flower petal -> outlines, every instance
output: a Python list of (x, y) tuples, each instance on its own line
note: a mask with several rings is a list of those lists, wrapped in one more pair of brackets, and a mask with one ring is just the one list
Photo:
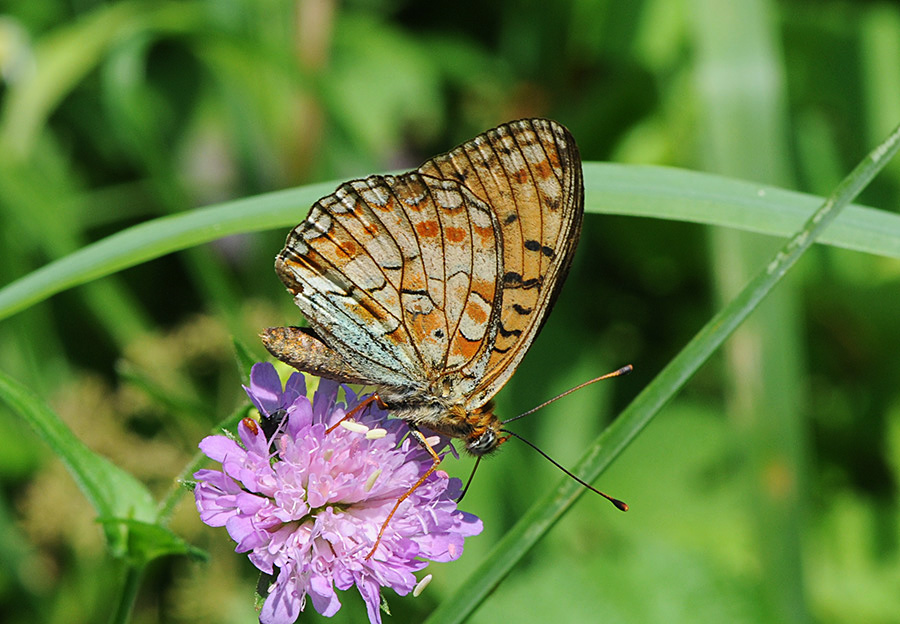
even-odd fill
[(292, 373), (285, 385), (284, 391), (281, 404), (281, 407), (286, 407), (294, 403), (298, 398), (302, 398), (306, 404), (306, 383), (305, 376), (298, 372)]
[(245, 455), (246, 451), (239, 446), (234, 440), (225, 436), (219, 435), (205, 437), (198, 445), (201, 451), (210, 458), (221, 463), (229, 456), (241, 455)]
[(314, 607), (318, 613), (327, 617), (333, 616), (340, 609), (341, 604), (334, 590), (330, 579), (320, 576), (315, 575), (310, 578), (310, 582), (307, 590), (312, 601)]
[(381, 598), (379, 585), (375, 582), (368, 579), (361, 579), (357, 581), (357, 588), (365, 603), (370, 623), (375, 624), (382, 624), (380, 606)]
[(275, 583), (272, 587), (259, 616), (260, 624), (292, 624), (298, 619), (302, 609), (302, 598), (298, 593), (295, 585), (292, 581), (290, 571), (282, 568)]
[(268, 416), (282, 407), (281, 403), (283, 394), (281, 381), (275, 368), (270, 362), (256, 363), (251, 369), (250, 382), (250, 387), (243, 386), (254, 405), (261, 414)]

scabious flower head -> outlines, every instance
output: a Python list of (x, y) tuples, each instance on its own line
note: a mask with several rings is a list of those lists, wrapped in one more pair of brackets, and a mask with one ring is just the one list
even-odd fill
[(304, 377), (295, 372), (283, 388), (273, 365), (261, 362), (253, 367), (248, 395), (264, 419), (282, 419), (272, 439), (253, 423), (238, 425), (240, 443), (224, 435), (206, 437), (199, 445), (203, 452), (223, 465), (221, 470), (201, 470), (196, 473), (195, 499), (202, 521), (211, 526), (225, 526), (240, 552), (247, 552), (254, 565), (266, 574), (276, 575), (259, 617), (262, 624), (289, 624), (295, 622), (309, 597), (318, 613), (332, 617), (342, 606), (334, 590), (356, 586), (366, 604), (370, 621), (380, 623), (380, 587), (389, 587), (404, 596), (416, 586), (415, 574), (432, 561), (451, 561), (461, 556), (464, 538), (482, 532), (481, 520), (456, 508), (461, 483), (438, 470), (404, 500), (388, 524), (376, 552), (366, 560), (385, 519), (399, 498), (433, 465), (429, 453), (410, 436), (405, 422), (389, 418), (373, 404), (353, 417), (371, 430), (384, 429), (383, 437), (339, 427), (326, 434), (327, 429), (361, 401), (344, 386), (346, 404), (337, 403), (338, 384), (322, 378), (311, 403), (307, 397)]

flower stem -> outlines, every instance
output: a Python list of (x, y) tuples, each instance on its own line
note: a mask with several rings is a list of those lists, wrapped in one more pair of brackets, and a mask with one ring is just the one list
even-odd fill
[[(753, 311), (823, 231), (900, 149), (900, 125), (884, 141), (864, 158), (824, 202), (736, 297), (709, 321), (688, 344), (657, 376), (595, 441), (571, 472), (588, 482), (595, 480), (674, 396), (696, 371)], [(427, 624), (465, 621), (535, 544), (587, 490), (567, 477), (557, 488), (538, 500), (497, 544), (479, 568), (428, 617)]]
[(129, 622), (132, 610), (142, 581), (144, 569), (144, 565), (136, 566), (126, 563), (124, 576), (115, 608), (111, 615), (109, 620), (110, 624), (126, 624)]

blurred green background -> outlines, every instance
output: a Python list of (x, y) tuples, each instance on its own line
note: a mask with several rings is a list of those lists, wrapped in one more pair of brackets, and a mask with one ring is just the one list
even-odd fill
[[(900, 120), (900, 3), (823, 0), (469, 1), (200, 0), (172, 2), (0, 1), (0, 285), (8, 283), (87, 244), (140, 222), (214, 203), (304, 184), (411, 167), (498, 123), (525, 116), (550, 116), (571, 128), (584, 159), (684, 167), (824, 195)], [(625, 516), (597, 497), (585, 496), (474, 615), (472, 622), (900, 622), (900, 534), (897, 492), (900, 464), (900, 264), (895, 260), (818, 246), (596, 484), (632, 506)], [(153, 261), (60, 294), (0, 323), (0, 368), (44, 397), (85, 442), (161, 494), (189, 460), (201, 438), (243, 400), (231, 336), (265, 355), (255, 335), (264, 326), (298, 323), (300, 316), (271, 268), (288, 228), (229, 238)], [(778, 248), (776, 239), (669, 221), (588, 215), (574, 267), (550, 321), (498, 401), (500, 414), (512, 416), (583, 380), (631, 362), (637, 370), (629, 377), (593, 386), (515, 424), (517, 430), (566, 465)], [(0, 617), (5, 623), (105, 621), (121, 571), (108, 553), (91, 507), (47, 446), (0, 405)], [(180, 536), (212, 553), (208, 564), (170, 556), (151, 565), (137, 602), (134, 622), (251, 622), (256, 573), (223, 532), (203, 527), (186, 495), (171, 526)], [(512, 442), (481, 468), (463, 507), (485, 519), (485, 532), (468, 541), (461, 561), (429, 567), (436, 578), (420, 598), (388, 596), (396, 622), (420, 621), (476, 567), (499, 537), (561, 474), (525, 446)], [(866, 190), (861, 202), (894, 211), (900, 198), (900, 163), (894, 163)], [(334, 622), (356, 622), (365, 617), (361, 601), (351, 590)], [(445, 462), (450, 473), (466, 476), (471, 462)], [(311, 608), (302, 621), (320, 621)]]

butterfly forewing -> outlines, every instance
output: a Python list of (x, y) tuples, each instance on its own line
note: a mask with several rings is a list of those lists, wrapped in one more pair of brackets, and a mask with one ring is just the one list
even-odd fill
[(565, 128), (550, 120), (532, 119), (505, 124), (487, 132), (445, 154), (431, 159), (419, 168), (420, 172), (442, 178), (458, 180), (493, 208), (501, 228), (502, 254), (501, 295), (498, 302), (498, 327), (489, 358), (481, 370), (467, 370), (468, 376), (477, 380), (467, 403), (469, 408), (481, 406), (490, 399), (509, 378), (540, 329), (558, 293), (569, 267), (579, 237), (583, 212), (583, 189), (580, 158), (574, 140)]

